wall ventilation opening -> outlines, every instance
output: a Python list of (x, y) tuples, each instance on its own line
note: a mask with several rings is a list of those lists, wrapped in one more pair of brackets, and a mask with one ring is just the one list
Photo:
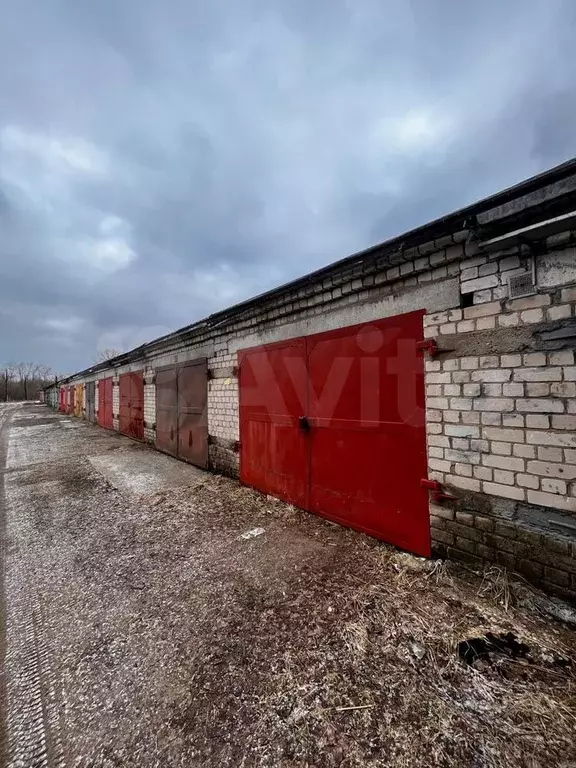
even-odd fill
[(534, 295), (536, 292), (536, 287), (533, 272), (528, 270), (527, 272), (511, 276), (508, 279), (509, 293), (509, 299), (515, 299), (527, 296)]
[(537, 291), (536, 269), (534, 253), (529, 258), (526, 271), (510, 275), (508, 279), (509, 298), (514, 299), (534, 295)]
[(464, 309), (465, 308), (472, 307), (474, 303), (474, 295), (473, 291), (468, 293), (460, 294), (460, 308)]

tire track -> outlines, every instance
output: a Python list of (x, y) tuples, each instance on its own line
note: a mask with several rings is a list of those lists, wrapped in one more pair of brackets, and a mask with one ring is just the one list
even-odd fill
[(8, 743), (6, 726), (7, 720), (6, 664), (6, 629), (5, 590), (6, 546), (6, 517), (4, 479), (6, 464), (8, 427), (14, 407), (8, 404), (0, 405), (0, 663), (1, 667), (0, 682), (0, 765), (6, 766), (8, 762)]
[(6, 486), (5, 476), (9, 423), (16, 408), (4, 414), (0, 430), (0, 473), (2, 480), (0, 491), (0, 504), (3, 508), (2, 523), (5, 622), (4, 690), (5, 731), (4, 738), (4, 764), (11, 768), (59, 768), (65, 764), (60, 733), (58, 708), (53, 670), (49, 651), (45, 641), (47, 630), (34, 582), (35, 569), (30, 546), (34, 533), (31, 527), (25, 500), (11, 495)]

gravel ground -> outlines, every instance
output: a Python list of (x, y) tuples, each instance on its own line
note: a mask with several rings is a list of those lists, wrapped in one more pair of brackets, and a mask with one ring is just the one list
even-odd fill
[[(8, 766), (319, 766), (576, 766), (575, 635), (569, 627), (522, 606), (525, 593), (496, 568), (480, 574), (412, 556), (154, 452), (117, 435), (32, 405), (0, 408), (0, 505), (3, 509), (5, 630), (2, 704), (6, 730), (3, 746)], [(495, 652), (469, 665), (457, 655), (458, 643), (490, 633), (513, 633), (525, 647), (517, 657)], [(265, 532), (248, 539), (241, 536), (257, 527)]]

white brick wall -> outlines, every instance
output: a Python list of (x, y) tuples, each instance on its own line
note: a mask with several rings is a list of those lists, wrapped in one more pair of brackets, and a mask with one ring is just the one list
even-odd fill
[[(288, 338), (334, 327), (334, 317), (345, 326), (382, 311), (395, 313), (417, 309), (423, 296), (434, 296), (438, 310), (424, 317), (424, 336), (429, 338), (449, 336), (492, 331), (566, 319), (576, 315), (576, 287), (563, 285), (522, 299), (507, 300), (507, 277), (529, 266), (529, 254), (522, 247), (491, 254), (480, 253), (466, 230), (404, 251), (402, 256), (413, 260), (394, 267), (375, 258), (371, 265), (346, 266), (317, 282), (287, 290), (284, 294), (267, 300), (212, 330), (208, 327), (147, 354), (150, 369), (206, 355), (209, 370), (216, 371), (237, 366), (237, 349), (277, 338)], [(526, 501), (566, 509), (574, 507), (576, 481), (567, 475), (540, 474), (541, 464), (576, 466), (576, 444), (574, 438), (576, 411), (576, 365), (572, 351), (470, 355), (426, 362), (427, 426), (431, 475), (459, 487)], [(228, 441), (239, 441), (238, 382), (233, 375), (208, 381), (208, 426), (211, 437)], [(147, 440), (154, 440), (152, 426), (156, 421), (155, 384), (145, 384), (144, 414)], [(459, 283), (463, 294), (473, 296), (473, 306), (459, 307), (457, 294), (442, 287)], [(566, 247), (576, 239), (570, 232), (566, 238), (555, 236), (554, 247)], [(115, 382), (120, 373), (145, 367), (136, 361), (115, 371)], [(112, 392), (116, 427), (119, 408), (118, 386)], [(562, 452), (553, 454), (539, 454), (542, 449)]]
[[(208, 426), (209, 434), (222, 439), (236, 441), (240, 440), (239, 425), (239, 410), (238, 379), (232, 376), (224, 378), (214, 378), (209, 381), (208, 388)], [(237, 354), (220, 354), (208, 361), (209, 370), (216, 370), (235, 367), (237, 363)]]
[[(443, 483), (500, 497), (576, 512), (576, 415), (576, 392), (569, 386), (574, 362), (574, 351), (564, 350), (559, 352), (474, 357), (426, 362), (428, 420), (434, 429), (428, 430), (429, 464), (435, 478)], [(451, 397), (456, 385), (469, 392), (470, 397)], [(491, 397), (482, 396), (487, 388)], [(488, 389), (502, 387), (502, 392)], [(467, 379), (476, 385), (473, 390)]]
[(117, 372), (115, 372), (113, 378), (113, 386), (112, 390), (113, 396), (113, 423), (114, 429), (119, 429), (118, 417), (119, 417), (120, 398), (119, 391), (119, 377)]
[(143, 409), (144, 427), (144, 439), (148, 442), (154, 443), (156, 436), (156, 432), (155, 428), (156, 420), (156, 387), (154, 377), (154, 370), (150, 367), (146, 369), (144, 376), (144, 405)]

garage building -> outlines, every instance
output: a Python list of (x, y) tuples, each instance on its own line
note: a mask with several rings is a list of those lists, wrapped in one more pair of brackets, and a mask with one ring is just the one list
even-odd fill
[(496, 562), (570, 598), (576, 595), (576, 159), (466, 208), (339, 262), (79, 373), (59, 384), (63, 391), (53, 400), (64, 410), (153, 445), (178, 458), (239, 477), (241, 481), (308, 510), (425, 556), (434, 553), (471, 560)]

